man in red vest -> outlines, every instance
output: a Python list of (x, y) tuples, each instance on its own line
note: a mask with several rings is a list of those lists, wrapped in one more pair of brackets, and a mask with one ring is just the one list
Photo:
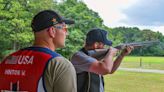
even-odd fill
[(65, 19), (59, 15), (59, 14), (54, 11), (50, 10), (45, 10), (40, 12), (33, 18), (31, 26), (34, 33), (35, 40), (34, 41), (34, 45), (30, 47), (25, 48), (13, 53), (3, 60), (1, 64), (0, 65), (0, 91), (3, 92), (35, 92), (76, 92), (76, 75), (75, 70), (71, 63), (66, 59), (59, 54), (55, 52), (56, 48), (60, 48), (65, 46), (65, 40), (67, 33), (66, 23), (67, 24), (72, 24), (75, 22), (74, 21), (66, 19)]

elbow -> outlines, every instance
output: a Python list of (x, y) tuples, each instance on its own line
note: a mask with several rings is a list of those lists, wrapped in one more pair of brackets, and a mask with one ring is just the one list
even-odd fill
[(105, 74), (114, 74), (116, 72), (114, 70), (110, 68), (106, 68), (105, 71), (106, 71)]
[(102, 75), (112, 74), (113, 73), (112, 70), (113, 69), (105, 68), (103, 74)]
[(109, 70), (111, 71), (107, 72), (110, 74), (114, 74), (115, 72), (115, 70), (113, 68)]
[(114, 71), (110, 71), (112, 72), (109, 72), (109, 74), (114, 74)]

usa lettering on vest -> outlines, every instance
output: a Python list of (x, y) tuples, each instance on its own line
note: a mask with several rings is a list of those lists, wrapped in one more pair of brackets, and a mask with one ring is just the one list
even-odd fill
[(18, 60), (18, 64), (33, 64), (33, 62), (34, 56), (17, 56), (19, 57)]
[(6, 60), (5, 64), (33, 64), (34, 56), (25, 56), (22, 55), (18, 56), (12, 56), (7, 60)]

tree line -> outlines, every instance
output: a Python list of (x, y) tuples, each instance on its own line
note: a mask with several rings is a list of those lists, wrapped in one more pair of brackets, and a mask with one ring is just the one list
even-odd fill
[(66, 43), (66, 47), (61, 49), (57, 49), (57, 51), (68, 58), (75, 52), (81, 48), (84, 44), (86, 33), (92, 28), (101, 28), (107, 30), (109, 34), (108, 33), (108, 38), (113, 41), (113, 46), (117, 45), (121, 43), (135, 42), (148, 41), (154, 40), (158, 40), (162, 43), (160, 45), (156, 45), (151, 47), (147, 47), (139, 49), (134, 50), (132, 54), (130, 55), (159, 56), (164, 56), (164, 49), (163, 51), (164, 43), (164, 36), (159, 32), (152, 32), (154, 31), (148, 29), (140, 30), (140, 29), (136, 27), (130, 28), (132, 27), (122, 27), (110, 28), (104, 25), (102, 20), (98, 13), (88, 8), (86, 4), (81, 0), (0, 0), (0, 58), (1, 58), (16, 50), (32, 45), (34, 39), (31, 27), (31, 21), (34, 15), (40, 11), (46, 9), (50, 9), (54, 10), (58, 12), (62, 15), (66, 17), (74, 19), (76, 24), (71, 26), (68, 28), (69, 32), (69, 36), (67, 38)]

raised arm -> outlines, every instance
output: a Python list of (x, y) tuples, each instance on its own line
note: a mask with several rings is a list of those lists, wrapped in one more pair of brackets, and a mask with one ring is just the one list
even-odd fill
[(93, 73), (104, 75), (108, 74), (112, 72), (113, 64), (113, 58), (116, 54), (118, 50), (114, 48), (111, 47), (104, 58), (103, 61), (98, 61), (98, 60), (92, 63), (90, 68), (89, 71), (91, 72), (95, 72)]
[(127, 47), (126, 47), (116, 59), (115, 59), (112, 70), (110, 73), (111, 74), (115, 72), (117, 70), (121, 63), (123, 59), (126, 55), (130, 54), (133, 49), (133, 46), (129, 46)]

